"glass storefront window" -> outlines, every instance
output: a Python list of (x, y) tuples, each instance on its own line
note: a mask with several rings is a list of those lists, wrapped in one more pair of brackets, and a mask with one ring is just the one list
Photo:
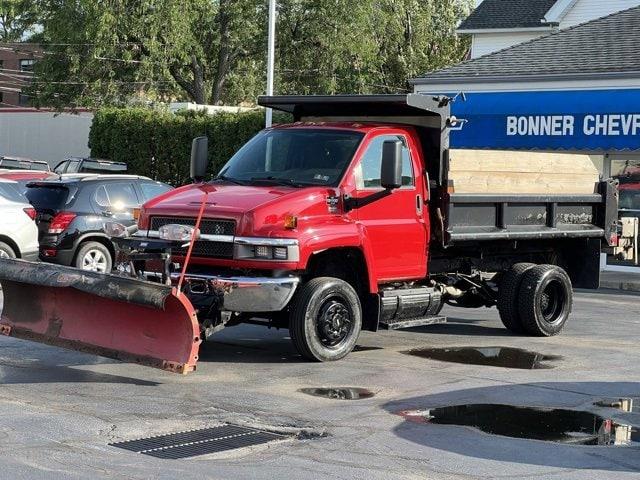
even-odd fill
[(620, 217), (625, 216), (640, 217), (640, 159), (630, 159), (624, 160), (612, 159), (611, 164), (611, 171), (612, 177), (618, 179), (620, 183), (620, 198), (619, 207)]
[[(617, 155), (610, 160), (611, 176), (619, 180), (620, 184), (619, 189), (620, 193), (619, 204), (619, 217), (636, 217), (640, 218), (640, 156), (636, 155)], [(609, 257), (607, 262), (609, 265), (632, 266), (632, 264), (619, 261), (613, 258)]]

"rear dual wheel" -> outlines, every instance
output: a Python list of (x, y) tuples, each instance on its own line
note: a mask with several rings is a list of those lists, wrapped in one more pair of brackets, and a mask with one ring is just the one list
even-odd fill
[(319, 277), (311, 280), (304, 285), (297, 294), (292, 306), (290, 320), (290, 335), (295, 347), (301, 355), (310, 360), (323, 362), (339, 360), (352, 351), (356, 344), (362, 326), (362, 309), (357, 293), (350, 284), (341, 279), (330, 277)]
[(525, 273), (536, 265), (529, 263), (520, 263), (512, 266), (503, 276), (499, 286), (499, 291), (497, 304), (497, 308), (502, 322), (509, 331), (519, 334), (524, 333), (524, 328), (520, 320), (519, 307), (519, 300), (518, 293)]
[(552, 265), (515, 264), (504, 276), (499, 287), (498, 309), (502, 321), (507, 329), (515, 333), (524, 333), (534, 336), (552, 336), (560, 333), (569, 317), (572, 306), (572, 287), (570, 278), (562, 268)]
[(563, 269), (552, 265), (541, 265), (533, 268), (524, 274), (520, 288), (519, 297), (519, 306), (520, 320), (524, 328), (529, 335), (546, 337), (559, 334), (568, 320), (572, 307), (572, 285), (569, 277)]

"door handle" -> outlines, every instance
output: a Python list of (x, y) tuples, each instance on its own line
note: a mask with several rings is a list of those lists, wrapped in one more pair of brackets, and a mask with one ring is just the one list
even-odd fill
[(416, 212), (420, 215), (422, 214), (423, 206), (422, 197), (419, 193), (417, 196), (416, 194)]

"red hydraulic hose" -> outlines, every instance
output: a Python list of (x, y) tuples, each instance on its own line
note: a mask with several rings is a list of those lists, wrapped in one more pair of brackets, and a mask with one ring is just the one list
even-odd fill
[(187, 252), (178, 284), (177, 290), (180, 295), (182, 293), (181, 289), (183, 282), (191, 256), (192, 252), (196, 239), (196, 235), (199, 229), (206, 205), (207, 201), (208, 194), (208, 190), (204, 190), (203, 197), (199, 212), (197, 217), (195, 226)]

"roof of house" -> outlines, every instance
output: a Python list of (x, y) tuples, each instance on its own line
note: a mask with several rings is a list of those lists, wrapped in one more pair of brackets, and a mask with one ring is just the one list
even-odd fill
[(483, 79), (513, 79), (545, 76), (559, 78), (578, 75), (582, 77), (596, 74), (600, 77), (640, 73), (640, 55), (639, 51), (640, 39), (640, 7), (634, 7), (607, 16), (563, 30), (467, 61), (454, 66), (426, 74), (412, 81), (413, 84), (445, 83), (449, 81), (460, 82), (471, 82)]
[(467, 19), (462, 22), (458, 29), (460, 31), (495, 29), (534, 28), (548, 27), (550, 25), (544, 22), (545, 14), (553, 7), (557, 0), (484, 0), (473, 12)]

